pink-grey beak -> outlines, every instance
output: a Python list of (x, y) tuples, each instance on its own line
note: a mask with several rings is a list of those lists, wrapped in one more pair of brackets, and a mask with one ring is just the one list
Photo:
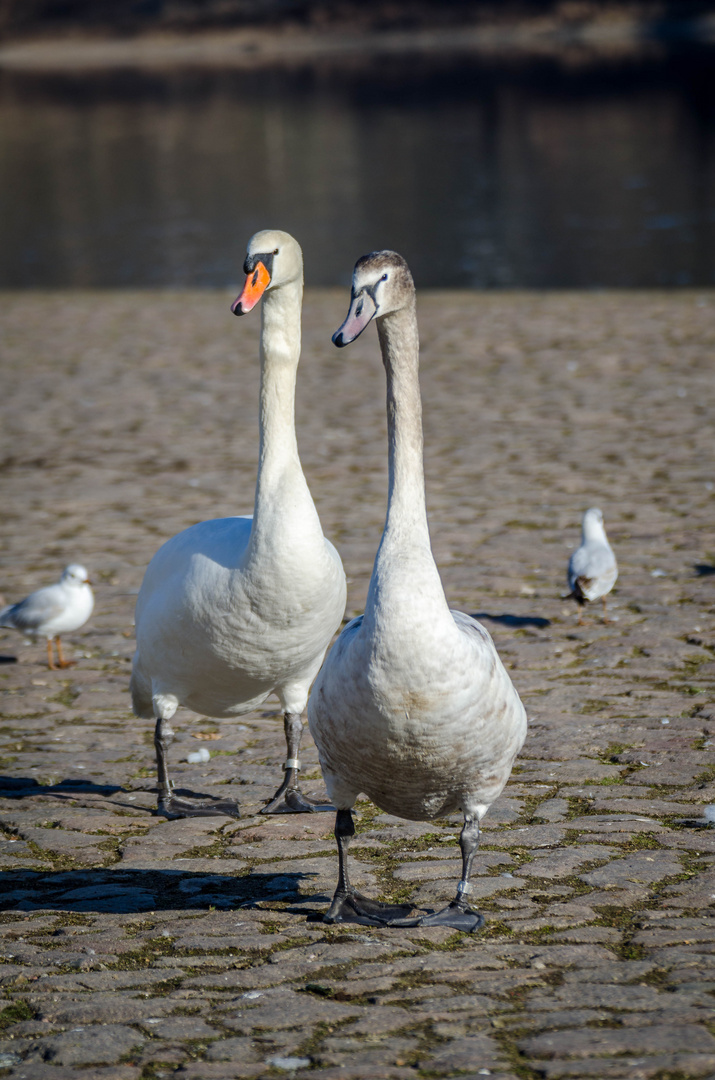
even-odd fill
[(362, 332), (376, 314), (378, 309), (374, 301), (368, 292), (363, 291), (356, 296), (352, 297), (348, 314), (342, 325), (335, 333), (332, 338), (333, 343), (338, 347), (343, 347), (356, 339)]

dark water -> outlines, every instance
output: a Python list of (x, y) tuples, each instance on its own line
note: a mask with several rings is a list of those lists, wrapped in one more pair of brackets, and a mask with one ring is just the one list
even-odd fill
[(292, 231), (304, 246), (309, 284), (346, 283), (358, 254), (390, 246), (405, 254), (422, 286), (560, 287), (715, 285), (715, 53), (694, 49), (657, 58), (565, 67), (551, 60), (509, 63), (467, 58), (432, 60), (416, 57), (252, 71), (117, 72), (77, 76), (3, 75), (0, 81), (0, 287), (226, 285), (239, 281), (246, 240), (257, 228), (278, 227)]

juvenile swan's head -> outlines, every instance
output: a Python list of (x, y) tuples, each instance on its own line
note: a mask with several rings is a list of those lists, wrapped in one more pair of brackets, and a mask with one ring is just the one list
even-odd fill
[(332, 337), (333, 344), (342, 348), (356, 339), (373, 318), (381, 318), (414, 303), (415, 291), (412, 275), (404, 258), (394, 251), (384, 250), (361, 257), (354, 268), (349, 312), (344, 322)]

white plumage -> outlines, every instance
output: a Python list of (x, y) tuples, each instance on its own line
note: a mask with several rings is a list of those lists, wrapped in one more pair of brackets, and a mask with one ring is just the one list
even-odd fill
[(572, 595), (579, 605), (601, 598), (603, 605), (604, 621), (606, 621), (606, 596), (613, 588), (618, 577), (618, 570), (615, 556), (606, 536), (601, 509), (591, 508), (585, 511), (582, 520), (582, 537), (580, 546), (573, 552), (569, 561), (567, 575), (568, 583)]
[[(56, 584), (40, 588), (17, 603), (6, 607), (0, 611), (0, 626), (15, 629), (33, 638), (43, 637), (47, 639), (48, 668), (53, 669), (57, 666), (64, 668), (74, 665), (75, 661), (65, 661), (62, 652), (60, 635), (76, 631), (86, 623), (94, 609), (94, 597), (91, 589), (87, 571), (84, 566), (75, 563), (67, 566)], [(52, 649), (53, 638), (57, 646), (58, 665), (54, 664)]]
[(460, 839), (464, 865), (456, 899), (443, 911), (406, 924), (445, 925), (473, 931), (484, 921), (466, 905), (470, 867), (479, 839), (479, 820), (502, 791), (526, 734), (526, 716), (521, 702), (486, 630), (470, 616), (449, 609), (431, 550), (426, 513), (422, 453), (421, 404), (418, 377), (418, 340), (414, 286), (406, 262), (394, 252), (377, 252), (360, 260), (355, 267), (350, 312), (333, 340), (338, 346), (350, 343), (375, 316), (387, 377), (389, 456), (389, 490), (387, 516), (370, 583), (365, 614), (348, 625), (329, 654), (313, 688), (307, 711), (328, 791), (337, 808), (336, 831), (340, 860), (339, 883), (326, 921), (356, 921), (371, 924), (404, 925), (408, 909), (378, 903), (356, 894), (347, 876), (347, 844), (353, 830), (350, 809), (359, 793), (364, 792), (384, 811), (413, 820), (425, 820), (462, 810), (466, 822)]
[(301, 719), (310, 687), (344, 612), (347, 585), (339, 555), (324, 535), (299, 460), (294, 421), (295, 382), (299, 358), (303, 272), (302, 249), (288, 233), (263, 230), (250, 240), (245, 266), (248, 282), (231, 310), (240, 315), (251, 309), (263, 295), (261, 341), (260, 437), (259, 464), (253, 515), (202, 522), (173, 537), (156, 553), (146, 572), (136, 606), (137, 649), (130, 688), (136, 714), (157, 719), (155, 739), (159, 780), (159, 809), (170, 816), (213, 813), (239, 814), (236, 803), (217, 800), (206, 805), (178, 799), (172, 793), (166, 754), (174, 734), (169, 723), (179, 704), (214, 718), (238, 717), (257, 707), (275, 690), (284, 711), (287, 757), (283, 782), (266, 811), (309, 811), (317, 808), (302, 797), (297, 782)]

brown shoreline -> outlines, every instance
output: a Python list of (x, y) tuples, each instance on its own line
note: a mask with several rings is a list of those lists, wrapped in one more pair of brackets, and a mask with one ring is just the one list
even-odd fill
[(712, 44), (715, 40), (715, 14), (702, 14), (694, 18), (659, 22), (636, 16), (629, 12), (616, 12), (607, 17), (571, 23), (543, 17), (519, 21), (377, 30), (349, 24), (317, 30), (291, 24), (274, 28), (255, 26), (180, 31), (150, 30), (130, 36), (86, 35), (77, 29), (47, 37), (41, 32), (0, 43), (0, 69), (56, 71), (118, 67), (213, 66), (254, 67), (266, 64), (305, 62), (346, 57), (375, 57), (402, 54), (436, 55), (450, 53), (510, 57), (545, 56), (561, 58), (565, 63), (584, 55), (596, 57), (657, 55), (677, 43)]

